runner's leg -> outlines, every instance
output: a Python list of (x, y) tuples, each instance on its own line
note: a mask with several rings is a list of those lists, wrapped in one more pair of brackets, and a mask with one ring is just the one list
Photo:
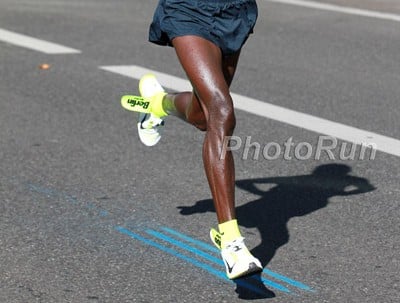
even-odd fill
[[(226, 136), (232, 136), (235, 125), (235, 120), (233, 104), (229, 91), (229, 86), (226, 80), (225, 76), (229, 74), (223, 67), (223, 57), (220, 48), (211, 42), (198, 36), (185, 36), (176, 38), (172, 41), (179, 59), (187, 75), (193, 86), (194, 92), (192, 96), (192, 101), (186, 109), (185, 114), (187, 121), (197, 125), (190, 120), (197, 115), (200, 116), (200, 120), (205, 120), (206, 124), (204, 129), (206, 130), (205, 139), (203, 145), (203, 162), (213, 198), (219, 223), (229, 221), (235, 218), (234, 199), (235, 175), (233, 158), (231, 152), (227, 152), (225, 157), (221, 158), (220, 156)], [(179, 103), (176, 107), (177, 111), (183, 114), (183, 107), (179, 108)], [(198, 103), (192, 102), (195, 94)], [(199, 107), (203, 114), (199, 114)]]

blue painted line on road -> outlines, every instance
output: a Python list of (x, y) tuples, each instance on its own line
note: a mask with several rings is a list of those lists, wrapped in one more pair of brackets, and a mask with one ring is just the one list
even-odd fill
[(312, 288), (302, 283), (287, 277), (272, 271), (264, 268), (262, 272), (278, 280), (280, 280), (300, 289), (307, 291), (314, 291)]
[(187, 242), (192, 243), (206, 250), (218, 253), (221, 252), (216, 247), (209, 245), (209, 244), (202, 241), (198, 240), (167, 227), (161, 227), (162, 230), (168, 233), (184, 240)]
[[(129, 230), (123, 227), (119, 226), (115, 226), (115, 230), (132, 238), (140, 241), (144, 243), (176, 257), (194, 265), (216, 276), (217, 277), (229, 282), (233, 283), (233, 281), (229, 280), (226, 276), (225, 272), (221, 271), (215, 269), (209, 265), (201, 262), (197, 260), (182, 254), (175, 250), (167, 247), (144, 237)], [(246, 288), (260, 295), (269, 295), (263, 290), (258, 288), (253, 285), (242, 280), (237, 280), (236, 283), (241, 286)]]
[(148, 229), (145, 232), (159, 239), (163, 240), (181, 248), (182, 248), (190, 252), (198, 255), (212, 262), (220, 265), (224, 265), (222, 260), (204, 252), (194, 247), (188, 245), (180, 241), (176, 240), (161, 233), (153, 230)]
[[(166, 232), (188, 242), (196, 245), (199, 247), (206, 249), (210, 251), (217, 252), (219, 253), (219, 250), (215, 247), (209, 244), (186, 235), (179, 232), (173, 229), (166, 227), (162, 227), (161, 229)], [(300, 282), (280, 274), (264, 268), (263, 273), (276, 279), (284, 282), (290, 285), (306, 291), (314, 291), (312, 288)]]
[[(110, 214), (107, 210), (97, 207), (94, 203), (82, 201), (76, 197), (54, 189), (45, 187), (38, 185), (27, 183), (27, 187), (32, 191), (42, 194), (49, 198), (60, 198), (76, 206), (80, 206), (89, 211), (95, 211), (100, 218), (108, 217)], [(174, 245), (216, 264), (223, 265), (223, 261), (201, 250), (182, 242), (167, 236), (167, 235), (153, 231), (151, 231), (152, 235), (157, 238), (168, 242)], [(206, 251), (217, 253), (219, 254), (219, 250), (215, 247), (209, 244), (191, 237), (171, 228), (165, 227), (159, 227), (162, 231), (186, 242), (194, 245)], [(314, 291), (312, 288), (300, 282), (264, 268), (263, 273), (269, 276), (305, 291)], [(266, 285), (284, 292), (288, 292), (288, 289), (279, 284), (264, 278), (260, 277), (262, 282)], [(249, 289), (255, 287), (252, 285), (245, 285), (243, 281), (237, 284), (241, 284)], [(230, 281), (226, 276), (224, 272), (219, 272), (226, 280)], [(260, 289), (257, 289), (256, 293), (260, 293)], [(211, 268), (208, 264), (208, 269)], [(211, 270), (210, 272), (214, 274)]]
[[(146, 234), (147, 233), (161, 240), (163, 240), (178, 247), (188, 251), (202, 257), (207, 260), (219, 265), (224, 266), (224, 265), (223, 261), (219, 258), (217, 258), (206, 253), (200, 250), (185, 244), (156, 231), (152, 230), (146, 230)], [(265, 285), (287, 293), (291, 293), (289, 289), (277, 283), (267, 279), (261, 277), (261, 280)]]

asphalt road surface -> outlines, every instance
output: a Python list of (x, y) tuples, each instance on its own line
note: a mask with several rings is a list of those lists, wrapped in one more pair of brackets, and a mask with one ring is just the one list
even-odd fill
[[(201, 159), (202, 133), (175, 118), (168, 118), (161, 143), (148, 149), (138, 141), (135, 115), (122, 109), (118, 101), (123, 94), (137, 94), (138, 72), (150, 70), (163, 74), (165, 87), (176, 90), (185, 77), (172, 48), (155, 46), (147, 42), (147, 33), (156, 1), (54, 0), (0, 0), (0, 302), (241, 302), (252, 300), (265, 302), (399, 302), (399, 238), (400, 96), (400, 22), (395, 20), (400, 8), (395, 1), (384, 1), (381, 12), (377, 1), (332, 1), (335, 10), (259, 0), (259, 18), (255, 31), (244, 48), (232, 90), (238, 101), (235, 156), (237, 185), (236, 192), (237, 216), (248, 245), (265, 266), (262, 274), (232, 282), (226, 279), (219, 255), (208, 239), (209, 228), (217, 225)], [(352, 5), (371, 14), (367, 15), (339, 8)], [(380, 143), (362, 148), (358, 144), (366, 138)], [(258, 105), (256, 114), (251, 112), (251, 101)], [(273, 115), (272, 107), (281, 111)]]

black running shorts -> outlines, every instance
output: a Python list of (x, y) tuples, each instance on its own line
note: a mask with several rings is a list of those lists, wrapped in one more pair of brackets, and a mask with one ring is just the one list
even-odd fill
[(161, 45), (167, 45), (172, 46), (171, 42), (175, 37), (189, 35), (199, 36), (208, 40), (220, 47), (223, 53), (227, 55), (232, 54), (240, 50), (243, 45), (252, 32), (256, 22), (258, 12), (257, 5), (255, 0), (160, 0), (154, 14), (153, 21), (150, 27), (149, 36), (149, 41)]

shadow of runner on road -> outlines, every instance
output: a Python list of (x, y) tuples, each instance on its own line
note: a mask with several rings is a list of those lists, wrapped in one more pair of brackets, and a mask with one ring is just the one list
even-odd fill
[[(256, 200), (247, 203), (236, 208), (239, 225), (249, 228), (257, 228), (261, 236), (261, 243), (251, 251), (265, 266), (272, 260), (278, 248), (289, 242), (287, 223), (292, 217), (304, 216), (327, 206), (331, 197), (355, 195), (369, 192), (377, 189), (364, 178), (350, 175), (351, 169), (348, 165), (340, 164), (327, 164), (316, 167), (311, 174), (294, 176), (261, 178), (240, 180), (236, 181), (236, 185), (240, 188), (258, 196)], [(212, 199), (197, 201), (194, 206), (178, 206), (182, 215), (215, 211)], [(259, 295), (252, 294), (238, 284), (236, 291), (242, 299), (257, 299)], [(267, 191), (261, 188), (267, 184), (273, 185)], [(261, 274), (259, 280), (262, 285)]]

